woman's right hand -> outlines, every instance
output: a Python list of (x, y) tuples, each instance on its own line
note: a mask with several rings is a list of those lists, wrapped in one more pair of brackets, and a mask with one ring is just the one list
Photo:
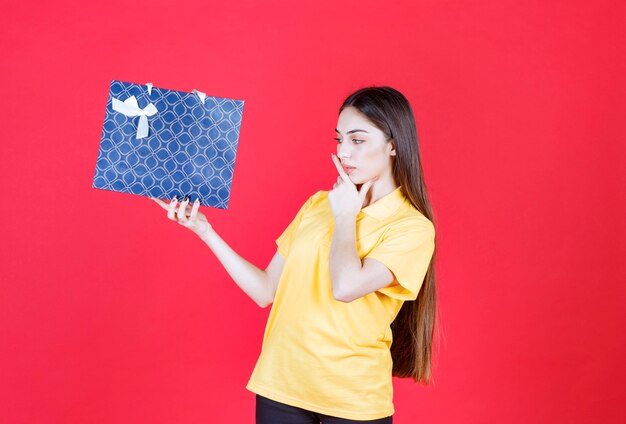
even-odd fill
[(177, 207), (178, 201), (176, 197), (168, 204), (154, 197), (149, 197), (159, 204), (164, 209), (168, 211), (167, 215), (168, 219), (175, 221), (194, 232), (201, 237), (213, 228), (206, 218), (206, 216), (199, 211), (200, 204), (197, 198), (193, 205), (194, 206), (189, 206), (189, 199), (184, 200), (180, 205), (180, 207)]

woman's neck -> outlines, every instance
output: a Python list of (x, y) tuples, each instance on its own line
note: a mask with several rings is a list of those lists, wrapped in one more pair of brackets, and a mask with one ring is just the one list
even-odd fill
[[(398, 185), (392, 180), (384, 181), (386, 180), (380, 180), (373, 183), (366, 195), (364, 203), (362, 207), (368, 206), (398, 188)], [(357, 190), (360, 190), (362, 185), (358, 183)]]

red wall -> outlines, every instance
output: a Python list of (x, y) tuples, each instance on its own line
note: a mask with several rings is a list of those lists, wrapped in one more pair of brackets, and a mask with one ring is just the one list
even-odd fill
[(396, 1), (384, 3), (362, 0), (345, 2), (174, 2), (110, 1), (100, 4), (4, 1), (0, 22), (0, 177), (2, 184), (0, 323), (0, 415), (6, 423), (253, 423), (255, 395), (244, 388), (258, 356), (268, 309), (261, 309), (233, 283), (209, 248), (191, 232), (166, 218), (166, 212), (148, 198), (91, 188), (110, 79), (114, 79), (246, 100), (229, 210), (202, 208), (220, 235), (243, 257), (264, 269), (275, 250), (274, 241), (309, 194), (332, 188), (337, 173), (330, 159), (338, 108), (347, 94), (365, 85), (391, 85), (410, 99), (416, 115), (426, 178), (437, 220), (438, 248), (437, 278), (442, 333), (431, 387), (395, 379), (395, 423), (626, 423), (624, 314), (626, 273), (625, 190), (626, 184), (625, 5), (616, 1)]

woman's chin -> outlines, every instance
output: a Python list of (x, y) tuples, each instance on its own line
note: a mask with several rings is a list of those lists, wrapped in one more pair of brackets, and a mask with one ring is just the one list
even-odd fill
[(356, 185), (358, 184), (358, 185), (362, 184), (367, 180), (365, 180), (361, 177), (357, 175), (356, 174), (355, 176), (353, 171), (352, 173), (348, 175), (349, 179)]
[(351, 180), (355, 185), (359, 185), (359, 186), (363, 184), (368, 181), (367, 179), (357, 178), (351, 178)]

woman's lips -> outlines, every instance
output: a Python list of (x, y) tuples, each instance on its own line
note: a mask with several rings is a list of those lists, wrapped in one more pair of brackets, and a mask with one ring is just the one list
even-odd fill
[(342, 165), (343, 168), (346, 173), (349, 174), (354, 170), (357, 168), (353, 167)]

